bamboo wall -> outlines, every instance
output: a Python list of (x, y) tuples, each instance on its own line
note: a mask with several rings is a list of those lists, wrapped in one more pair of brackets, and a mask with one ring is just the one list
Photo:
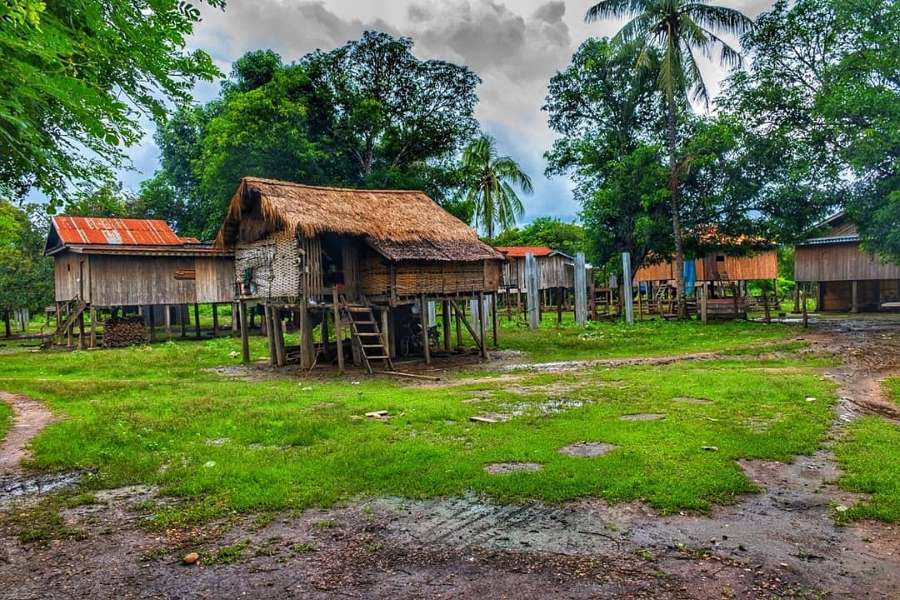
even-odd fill
[[(778, 278), (777, 265), (777, 252), (773, 249), (745, 256), (731, 256), (720, 253), (711, 253), (699, 259), (694, 259), (696, 274), (696, 280), (701, 282), (770, 280)], [(641, 282), (670, 281), (674, 280), (674, 261), (643, 266), (638, 270), (634, 278), (635, 282)]]
[(804, 282), (882, 280), (893, 280), (900, 279), (900, 265), (893, 263), (884, 263), (875, 255), (861, 251), (858, 243), (844, 243), (840, 244), (797, 246), (795, 253), (795, 280)]
[[(308, 248), (304, 246), (289, 232), (279, 232), (250, 243), (240, 243), (235, 247), (234, 272), (235, 283), (241, 291), (241, 296), (245, 298), (298, 298), (302, 296), (305, 277), (303, 271), (305, 267)], [(252, 287), (250, 291), (243, 289), (245, 274), (249, 270)], [(320, 250), (314, 254), (318, 262)]]
[(369, 296), (389, 296), (400, 297), (424, 294), (442, 295), (465, 294), (476, 292), (492, 292), (497, 290), (501, 275), (501, 261), (450, 262), (442, 261), (405, 261), (393, 264), (374, 254), (366, 254), (361, 261), (360, 276), (360, 291)]

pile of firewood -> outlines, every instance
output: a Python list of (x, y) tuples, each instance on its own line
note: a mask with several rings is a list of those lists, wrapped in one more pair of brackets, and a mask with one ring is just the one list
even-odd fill
[(137, 316), (130, 316), (128, 317), (119, 317), (108, 319), (104, 324), (104, 328), (103, 343), (105, 347), (124, 347), (132, 345), (147, 343), (149, 339), (148, 332), (145, 327), (143, 317)]

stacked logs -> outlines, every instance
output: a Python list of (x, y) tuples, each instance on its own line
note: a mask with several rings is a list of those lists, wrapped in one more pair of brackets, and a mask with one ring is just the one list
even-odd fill
[(128, 317), (117, 317), (107, 320), (104, 324), (104, 329), (103, 342), (105, 347), (124, 347), (132, 345), (148, 343), (149, 339), (148, 333), (144, 325), (143, 317), (137, 316), (130, 316)]

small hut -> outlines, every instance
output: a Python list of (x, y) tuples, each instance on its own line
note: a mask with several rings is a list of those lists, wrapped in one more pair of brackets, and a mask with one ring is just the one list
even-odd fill
[[(777, 291), (774, 287), (777, 283), (778, 272), (777, 253), (770, 243), (757, 239), (720, 236), (712, 228), (701, 232), (700, 241), (705, 246), (717, 246), (722, 249), (704, 252), (701, 256), (685, 258), (685, 281), (687, 286), (700, 290), (706, 305), (707, 317), (714, 319), (745, 317), (752, 301), (746, 284), (752, 281), (766, 281), (772, 283), (774, 292), (771, 298), (767, 295), (759, 300), (770, 308), (776, 303)], [(639, 285), (638, 299), (646, 298), (645, 304), (648, 311), (663, 313), (666, 306), (670, 314), (673, 310), (675, 273), (674, 260), (663, 262), (650, 262), (641, 266), (634, 277), (634, 282)], [(729, 254), (724, 248), (740, 249), (740, 254)], [(689, 303), (689, 308), (696, 309), (700, 307), (695, 299)]]
[[(438, 345), (435, 325), (429, 317), (429, 303), (441, 302), (444, 351), (451, 349), (451, 317), (456, 317), (457, 346), (462, 344), (461, 328), (463, 324), (478, 344), (482, 356), (486, 356), (487, 320), (491, 320), (496, 337), (496, 313), (490, 317), (479, 309), (474, 328), (465, 317), (463, 299), (481, 299), (496, 292), (499, 286), (503, 256), (479, 240), (474, 230), (447, 212), (421, 191), (365, 190), (313, 186), (256, 178), (243, 178), (232, 200), (216, 244), (235, 253), (235, 275), (243, 311), (249, 303), (264, 305), (272, 361), (280, 366), (297, 358), (304, 369), (334, 358), (342, 369), (347, 336), (354, 361), (372, 371), (373, 362), (392, 370), (392, 358), (405, 354), (421, 354), (430, 363), (432, 346)], [(299, 347), (284, 347), (284, 319), (299, 330)], [(313, 329), (320, 328), (319, 344), (313, 343)]]
[[(85, 311), (91, 314), (91, 346), (96, 344), (97, 309), (132, 309), (146, 314), (149, 325), (154, 326), (154, 316), (159, 316), (171, 335), (171, 315), (177, 312), (184, 326), (188, 305), (230, 303), (234, 300), (233, 259), (229, 252), (191, 238), (180, 238), (163, 220), (54, 216), (44, 252), (54, 258), (55, 298), (57, 307), (58, 335), (68, 333), (70, 341), (73, 326), (77, 324), (83, 331)], [(87, 341), (82, 334), (82, 346)]]
[(795, 279), (799, 284), (817, 287), (817, 310), (822, 311), (845, 311), (856, 312), (900, 309), (900, 264), (885, 262), (875, 255), (862, 249), (857, 227), (849, 220), (844, 212), (840, 212), (814, 227), (816, 234), (797, 244), (795, 252)]

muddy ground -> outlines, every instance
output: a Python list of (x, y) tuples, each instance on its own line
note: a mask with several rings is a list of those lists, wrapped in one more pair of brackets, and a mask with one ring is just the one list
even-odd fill
[[(245, 516), (191, 530), (156, 531), (145, 526), (144, 502), (157, 500), (155, 490), (141, 487), (100, 493), (97, 503), (63, 510), (65, 521), (78, 535), (41, 545), (20, 543), (12, 526), (0, 527), (0, 598), (547, 598), (900, 598), (900, 528), (877, 523), (836, 526), (832, 507), (857, 500), (833, 484), (839, 473), (830, 449), (848, 421), (872, 411), (896, 419), (896, 408), (882, 394), (879, 382), (900, 369), (900, 321), (848, 321), (819, 323), (803, 335), (814, 352), (834, 352), (842, 358), (843, 365), (826, 373), (840, 384), (840, 400), (830, 436), (822, 451), (789, 464), (745, 460), (741, 466), (763, 491), (705, 515), (686, 514), (662, 517), (638, 503), (611, 505), (596, 499), (560, 506), (532, 504), (500, 505), (476, 496), (416, 501), (393, 498), (368, 499), (340, 508), (279, 515), (271, 520)], [(200, 554), (199, 564), (184, 566), (180, 558), (193, 550)]]

